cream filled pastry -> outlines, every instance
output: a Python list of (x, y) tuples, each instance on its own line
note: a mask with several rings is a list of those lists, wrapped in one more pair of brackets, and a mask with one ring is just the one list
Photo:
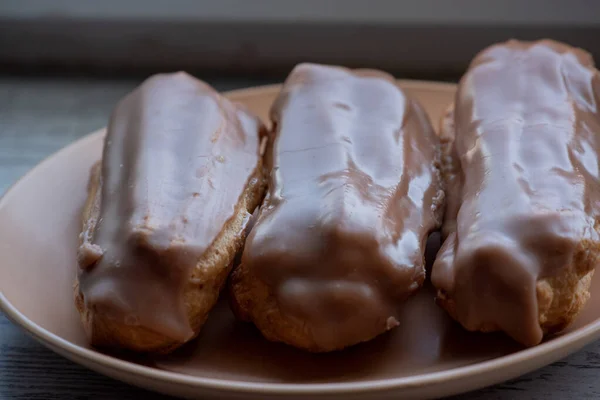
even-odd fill
[(208, 85), (184, 73), (154, 75), (119, 102), (112, 114), (105, 139), (102, 160), (92, 169), (78, 255), (79, 265), (75, 287), (76, 304), (91, 343), (96, 346), (147, 352), (168, 352), (193, 338), (199, 331), (216, 301), (228, 274), (235, 255), (242, 246), (249, 216), (261, 201), (264, 190), (262, 157), (267, 133), (257, 117), (223, 97)]
[(598, 228), (600, 193), (598, 148), (600, 143), (600, 76), (589, 53), (554, 41), (544, 40), (535, 42), (511, 41), (489, 47), (476, 56), (460, 82), (455, 101), (442, 124), (441, 135), (444, 150), (443, 167), (447, 190), (447, 209), (443, 232), (445, 240), (432, 269), (432, 281), (438, 290), (438, 302), (468, 330), (503, 331), (524, 345), (538, 345), (545, 334), (560, 331), (572, 321), (588, 299), (590, 282), (600, 251)]
[(404, 301), (420, 287), (425, 279), (424, 256), (425, 244), (429, 233), (440, 226), (443, 207), (443, 193), (438, 168), (438, 140), (422, 107), (398, 87), (392, 77), (382, 72), (301, 63), (292, 71), (271, 109), (273, 140), (264, 157), (270, 170), (268, 195), (261, 206), (256, 223), (248, 237), (239, 267), (234, 270), (230, 282), (233, 309), (239, 318), (253, 322), (267, 339), (282, 342), (314, 352), (332, 351), (366, 341), (398, 325), (397, 317)]

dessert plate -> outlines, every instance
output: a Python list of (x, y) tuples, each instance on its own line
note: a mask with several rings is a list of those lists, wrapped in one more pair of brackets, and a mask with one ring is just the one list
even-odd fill
[[(523, 349), (501, 334), (483, 334), (466, 332), (433, 303), (433, 289), (427, 285), (403, 307), (399, 328), (372, 341), (337, 353), (316, 355), (308, 354), (280, 344), (269, 343), (250, 325), (236, 322), (228, 307), (225, 293), (197, 340), (170, 355), (158, 357), (137, 357), (102, 353), (88, 347), (73, 301), (72, 286), (76, 268), (76, 253), (81, 209), (85, 199), (89, 168), (101, 155), (103, 130), (79, 140), (42, 162), (10, 189), (0, 203), (0, 307), (12, 321), (40, 342), (65, 357), (103, 374), (145, 388), (169, 394), (194, 398), (223, 398), (252, 399), (283, 397), (287, 399), (338, 395), (348, 399), (397, 398), (432, 398), (464, 392), (510, 379), (564, 357), (600, 337), (600, 274), (592, 282), (592, 298), (574, 324), (566, 331), (533, 348)], [(429, 82), (401, 81), (399, 85), (420, 100), (437, 126), (442, 111), (452, 101), (455, 85)], [(269, 106), (279, 90), (277, 85), (229, 92), (228, 97), (243, 103), (266, 120)]]

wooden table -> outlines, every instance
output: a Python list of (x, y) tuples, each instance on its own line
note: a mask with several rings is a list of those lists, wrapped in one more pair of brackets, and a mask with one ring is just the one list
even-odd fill
[[(0, 77), (0, 193), (4, 192), (12, 183), (45, 157), (80, 137), (106, 125), (107, 118), (116, 101), (139, 83), (139, 79), (118, 80), (75, 78), (34, 78)], [(92, 372), (57, 355), (27, 336), (0, 314), (0, 400), (28, 399), (53, 400), (74, 400), (127, 399), (139, 396), (145, 399), (167, 399), (168, 397), (146, 392)], [(455, 397), (462, 400), (521, 399), (600, 399), (600, 341), (567, 358), (528, 375), (497, 386)], [(262, 81), (243, 79), (208, 79), (217, 89), (224, 90), (266, 83)]]

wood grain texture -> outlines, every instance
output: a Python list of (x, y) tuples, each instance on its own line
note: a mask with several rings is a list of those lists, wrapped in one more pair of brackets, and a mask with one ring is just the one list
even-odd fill
[[(60, 79), (24, 78), (0, 78), (0, 193), (40, 161), (65, 145), (90, 132), (105, 126), (109, 113), (117, 100), (139, 83), (138, 80)], [(133, 399), (136, 395), (149, 400), (171, 398), (138, 389), (92, 372), (59, 356), (37, 343), (0, 314), (0, 400), (28, 399), (59, 400), (76, 400)], [(595, 342), (570, 357), (512, 381), (452, 398), (456, 400), (552, 399), (600, 399), (600, 342)], [(210, 80), (217, 89), (224, 90), (266, 83), (261, 81), (242, 79)]]

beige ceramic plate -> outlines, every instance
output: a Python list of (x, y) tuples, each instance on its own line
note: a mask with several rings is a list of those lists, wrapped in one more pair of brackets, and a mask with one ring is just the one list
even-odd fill
[[(434, 304), (432, 289), (426, 287), (406, 305), (399, 328), (373, 341), (336, 354), (310, 355), (282, 345), (268, 343), (250, 326), (235, 322), (225, 302), (221, 302), (212, 313), (199, 338), (173, 355), (149, 359), (122, 359), (96, 352), (87, 345), (72, 301), (72, 286), (76, 265), (75, 257), (80, 214), (84, 201), (89, 168), (100, 156), (103, 132), (97, 132), (62, 150), (38, 166), (13, 187), (0, 202), (0, 305), (9, 318), (42, 343), (63, 356), (99, 372), (126, 382), (169, 394), (201, 398), (213, 397), (262, 398), (271, 394), (293, 399), (311, 396), (344, 395), (345, 399), (436, 397), (467, 391), (509, 379), (559, 359), (600, 337), (600, 296), (594, 296), (582, 314), (568, 331), (534, 348), (523, 350), (500, 334), (486, 335), (465, 332), (455, 324)], [(401, 86), (421, 100), (436, 125), (442, 110), (452, 101), (455, 85), (423, 82), (402, 82)], [(229, 97), (244, 103), (266, 120), (268, 108), (279, 88), (275, 86), (230, 92)], [(592, 293), (600, 293), (600, 273), (592, 284)]]

